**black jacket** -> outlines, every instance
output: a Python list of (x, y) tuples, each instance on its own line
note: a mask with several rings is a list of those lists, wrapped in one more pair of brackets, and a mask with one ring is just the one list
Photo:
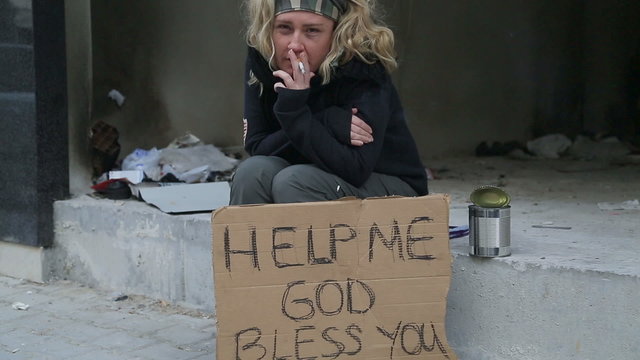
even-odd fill
[[(244, 115), (246, 123), (245, 149), (251, 155), (278, 156), (293, 164), (312, 163), (324, 170), (334, 174), (357, 187), (362, 186), (373, 172), (396, 176), (406, 182), (420, 195), (426, 195), (428, 191), (426, 173), (420, 160), (415, 142), (407, 126), (399, 97), (389, 75), (380, 63), (370, 65), (355, 59), (338, 68), (329, 84), (323, 85), (319, 75), (312, 79), (310, 89), (302, 90), (279, 89), (277, 94), (272, 87), (280, 79), (274, 77), (265, 60), (255, 49), (249, 47), (245, 75), (245, 102)], [(350, 145), (351, 108), (358, 108), (357, 116), (366, 122), (373, 130), (373, 142), (359, 147)], [(250, 70), (262, 85), (249, 85)]]

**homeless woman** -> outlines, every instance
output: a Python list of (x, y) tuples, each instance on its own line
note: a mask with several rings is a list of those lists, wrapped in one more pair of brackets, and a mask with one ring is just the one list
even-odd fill
[(396, 195), (415, 196), (428, 194), (426, 172), (421, 163), (415, 142), (407, 126), (400, 99), (388, 73), (396, 68), (393, 32), (375, 17), (375, 0), (246, 0), (248, 21), (247, 40), (249, 46), (245, 74), (244, 127), (245, 148), (250, 157), (240, 164), (232, 180), (230, 204), (284, 203), (333, 200), (348, 196), (360, 198)]

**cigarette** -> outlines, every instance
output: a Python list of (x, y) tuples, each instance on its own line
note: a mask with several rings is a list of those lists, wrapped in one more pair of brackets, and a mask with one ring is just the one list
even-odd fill
[(306, 72), (304, 65), (301, 61), (302, 60), (298, 59), (298, 66), (302, 74), (305, 74)]

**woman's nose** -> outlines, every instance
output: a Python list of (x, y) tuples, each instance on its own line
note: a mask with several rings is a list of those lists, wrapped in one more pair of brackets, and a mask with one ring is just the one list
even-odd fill
[(296, 32), (292, 37), (289, 43), (288, 48), (288, 49), (293, 50), (296, 55), (297, 55), (304, 50), (303, 44), (300, 40), (300, 35)]

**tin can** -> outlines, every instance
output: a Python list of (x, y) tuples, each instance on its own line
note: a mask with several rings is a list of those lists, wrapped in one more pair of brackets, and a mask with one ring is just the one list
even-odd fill
[(511, 233), (510, 220), (510, 206), (506, 206), (498, 208), (487, 208), (476, 205), (469, 205), (469, 254), (473, 256), (484, 257), (501, 257), (511, 255), (510, 237)]
[(485, 185), (478, 188), (473, 191), (470, 196), (470, 199), (472, 203), (478, 206), (488, 208), (499, 208), (503, 207), (508, 206), (511, 200), (510, 196), (505, 191), (498, 187), (489, 185)]

